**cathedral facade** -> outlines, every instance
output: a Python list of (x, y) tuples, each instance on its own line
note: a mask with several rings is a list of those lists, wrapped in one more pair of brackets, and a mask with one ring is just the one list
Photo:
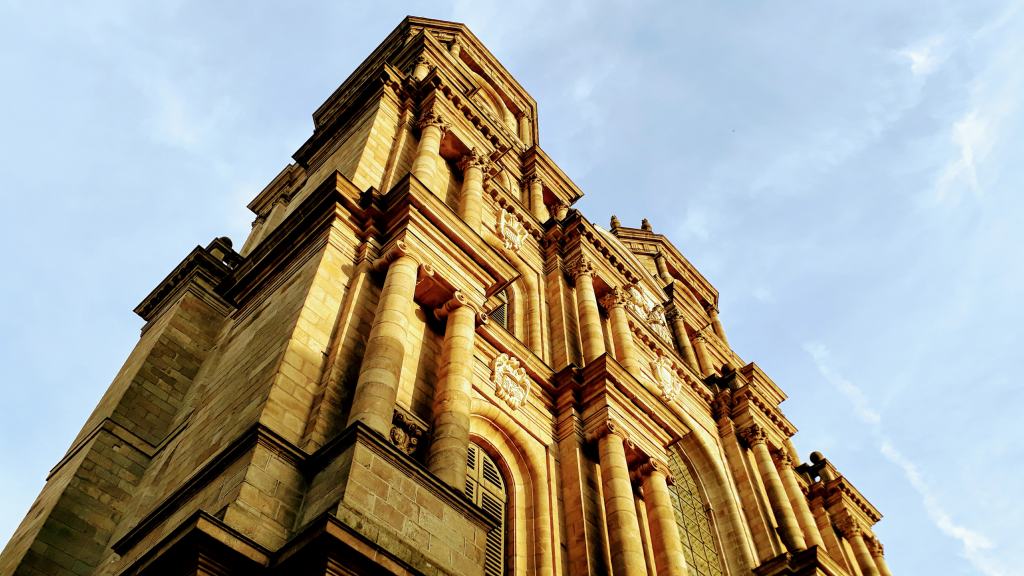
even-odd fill
[(779, 408), (786, 396), (765, 372), (732, 351), (717, 313), (718, 292), (681, 252), (650, 226), (596, 225), (571, 206), (584, 194), (538, 145), (537, 104), (464, 25), (412, 17), (405, 19), (314, 114), (314, 132), (287, 167), (248, 205), (257, 217), (242, 247), (222, 237), (192, 251), (135, 309), (145, 322), (139, 342), (0, 556), (0, 575), (450, 574), (455, 575), (890, 575), (872, 526), (881, 519), (878, 510), (819, 452), (803, 463), (789, 440), (797, 430)]

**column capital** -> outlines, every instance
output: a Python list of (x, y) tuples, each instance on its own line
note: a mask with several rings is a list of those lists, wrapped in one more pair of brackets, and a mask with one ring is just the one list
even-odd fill
[[(407, 256), (411, 256), (410, 248), (404, 239), (400, 239), (395, 241), (389, 249), (385, 252), (373, 263), (373, 267), (378, 270), (386, 269), (392, 263), (400, 258)], [(432, 273), (432, 269), (428, 270)]]
[(437, 308), (434, 312), (435, 317), (440, 320), (445, 318), (455, 310), (465, 306), (471, 307), (469, 300), (462, 291), (456, 290), (451, 298), (443, 304)]
[(836, 523), (836, 527), (843, 536), (848, 539), (863, 536), (863, 530), (857, 521), (851, 516), (847, 515), (842, 518)]
[(667, 483), (672, 484), (673, 481), (671, 473), (666, 463), (656, 458), (650, 457), (642, 464), (640, 466), (638, 470), (641, 476), (647, 476), (657, 472), (665, 476)]
[(758, 424), (753, 424), (739, 431), (741, 438), (752, 448), (759, 444), (766, 445), (766, 435), (763, 429)]
[(585, 275), (593, 277), (594, 270), (593, 263), (589, 258), (582, 254), (571, 267), (571, 274), (575, 279)]
[(461, 170), (466, 171), (473, 168), (480, 169), (482, 172), (487, 173), (491, 164), (490, 160), (488, 155), (479, 151), (477, 148), (473, 148), (460, 159), (458, 165)]
[(772, 452), (775, 457), (775, 461), (780, 469), (791, 468), (793, 467), (793, 458), (785, 448), (781, 448)]
[(606, 309), (610, 310), (616, 307), (622, 308), (630, 301), (630, 297), (627, 291), (620, 287), (613, 287), (610, 292), (601, 298), (601, 303)]
[(878, 539), (874, 538), (866, 538), (866, 544), (870, 553), (872, 557), (876, 558), (880, 558), (884, 557), (884, 547)]
[(543, 179), (535, 172), (528, 175), (525, 180), (527, 186), (543, 185)]
[(730, 418), (732, 413), (732, 393), (728, 390), (723, 390), (715, 396), (711, 404), (712, 414), (716, 421), (726, 418)]
[(615, 436), (625, 442), (629, 442), (628, 434), (624, 427), (616, 420), (612, 419), (608, 419), (598, 425), (591, 434), (591, 438), (596, 441), (607, 436)]
[(428, 127), (433, 126), (438, 127), (442, 133), (449, 131), (450, 127), (441, 114), (438, 113), (432, 110), (428, 110), (421, 113), (416, 124), (421, 131)]

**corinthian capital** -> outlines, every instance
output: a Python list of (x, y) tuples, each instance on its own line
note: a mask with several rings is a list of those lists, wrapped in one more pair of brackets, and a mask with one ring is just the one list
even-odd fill
[(602, 297), (601, 303), (605, 308), (610, 310), (615, 307), (622, 307), (626, 305), (629, 300), (629, 296), (627, 292), (621, 288), (617, 287), (613, 287), (609, 293)]
[(459, 168), (465, 172), (467, 170), (473, 168), (479, 169), (485, 173), (489, 170), (490, 162), (488, 155), (479, 151), (476, 147), (472, 149), (459, 160)]
[(872, 557), (879, 558), (884, 557), (884, 547), (878, 539), (874, 538), (866, 538), (866, 544), (870, 553)]
[(764, 431), (759, 425), (754, 424), (740, 431), (740, 435), (745, 442), (751, 447), (753, 447), (759, 444), (766, 444), (766, 436)]
[(439, 128), (443, 132), (447, 132), (449, 128), (448, 124), (440, 114), (432, 110), (429, 110), (422, 113), (419, 118), (417, 124), (420, 130), (426, 129), (427, 127), (434, 126)]
[(839, 531), (844, 537), (848, 539), (863, 535), (863, 532), (858, 522), (853, 517), (845, 516), (844, 518), (840, 519), (836, 526)]
[(593, 264), (591, 260), (585, 256), (581, 255), (572, 268), (571, 274), (574, 278), (578, 278), (584, 275), (593, 276), (594, 269), (593, 268)]

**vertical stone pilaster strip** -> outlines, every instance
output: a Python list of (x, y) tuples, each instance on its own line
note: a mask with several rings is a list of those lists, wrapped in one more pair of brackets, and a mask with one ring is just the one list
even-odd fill
[(769, 451), (764, 431), (755, 424), (743, 430), (741, 434), (754, 453), (758, 470), (766, 490), (770, 506), (777, 522), (780, 537), (787, 550), (791, 552), (796, 552), (806, 548), (806, 544)]
[(593, 286), (593, 264), (585, 257), (581, 257), (573, 272), (575, 278), (577, 306), (584, 361), (589, 363), (606, 352), (603, 331), (595, 292)]
[(411, 170), (414, 176), (426, 186), (432, 189), (435, 184), (435, 176), (440, 148), (440, 144), (447, 126), (441, 116), (432, 111), (426, 111), (419, 120), (419, 125), (421, 132), (414, 161)]
[(348, 425), (361, 421), (374, 430), (385, 436), (389, 434), (404, 356), (408, 314), (414, 297), (418, 266), (416, 260), (403, 252), (401, 245), (395, 249), (400, 254), (389, 266), (365, 350), (353, 398)]
[(447, 315), (442, 354), (433, 401), (433, 437), (427, 459), (428, 469), (446, 483), (460, 491), (465, 490), (465, 470), (469, 439), (470, 412), (476, 314), (463, 295), (458, 292), (446, 307), (450, 309)]
[(642, 488), (650, 526), (651, 538), (654, 550), (656, 570), (658, 575), (684, 576), (688, 574), (679, 532), (674, 513), (668, 486), (669, 479), (665, 465), (657, 460), (651, 460), (642, 467)]
[(612, 571), (615, 576), (634, 576), (646, 575), (647, 571), (636, 509), (622, 434), (614, 423), (610, 422), (598, 440), (598, 447), (609, 544), (611, 555)]
[(813, 515), (810, 509), (808, 501), (800, 487), (793, 466), (793, 462), (787, 451), (783, 450), (780, 455), (778, 463), (779, 474), (792, 506), (808, 546), (813, 545), (817, 546), (824, 551), (825, 547), (823, 540), (819, 532)]
[(839, 530), (852, 546), (857, 563), (861, 570), (863, 576), (881, 576), (878, 568), (873, 558), (866, 545), (862, 530), (856, 520), (850, 517), (845, 517), (840, 522), (838, 526)]

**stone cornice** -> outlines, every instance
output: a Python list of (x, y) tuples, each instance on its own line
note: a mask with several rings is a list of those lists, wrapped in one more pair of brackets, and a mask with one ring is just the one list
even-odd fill
[(867, 500), (856, 487), (842, 475), (832, 480), (823, 483), (824, 494), (830, 513), (834, 513), (838, 510), (844, 510), (848, 513), (852, 513), (856, 516), (861, 515), (867, 528), (881, 520), (882, 516), (878, 509)]
[[(739, 420), (750, 407), (754, 408), (759, 414), (776, 428), (785, 439), (794, 435), (797, 430), (782, 414), (779, 410), (764, 399), (763, 395), (758, 393), (755, 385), (748, 383), (733, 392), (733, 411), (732, 415), (734, 420)], [(747, 414), (753, 418), (757, 420), (753, 415)]]
[(682, 275), (684, 280), (694, 292), (704, 299), (706, 304), (717, 305), (719, 295), (717, 290), (706, 277), (702, 275), (664, 235), (651, 232), (636, 228), (618, 226), (611, 232), (629, 248), (633, 250), (633, 244), (637, 245), (640, 253), (652, 256), (660, 250), (665, 256), (668, 262), (678, 272)]
[(560, 168), (538, 144), (524, 151), (521, 156), (521, 160), (525, 173), (540, 179), (547, 190), (556, 198), (571, 206), (585, 194)]
[[(447, 285), (450, 290), (463, 290), (475, 304), (503, 288), (518, 275), (518, 271), (445, 203), (421, 183), (411, 174), (406, 174), (379, 202), (379, 213), (377, 217), (381, 238), (389, 242), (404, 240), (421, 263), (430, 263), (436, 272), (435, 282)], [(437, 306), (442, 302), (422, 302), (423, 304)], [(451, 294), (438, 294), (439, 298), (447, 299)]]
[(195, 247), (184, 260), (147, 295), (133, 311), (147, 322), (147, 328), (152, 320), (171, 303), (177, 300), (177, 296), (188, 290), (192, 291), (216, 309), (226, 314), (234, 307), (231, 299), (220, 292), (221, 283), (232, 273), (232, 265), (237, 265), (242, 258), (230, 248), (230, 242), (225, 239), (216, 239), (207, 248)]

